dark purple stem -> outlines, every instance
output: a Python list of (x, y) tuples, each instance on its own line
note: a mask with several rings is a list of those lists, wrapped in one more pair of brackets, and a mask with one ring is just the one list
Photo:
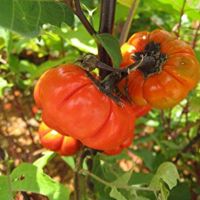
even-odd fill
[[(116, 4), (116, 0), (101, 0), (101, 11), (100, 22), (99, 33), (108, 33), (112, 34), (113, 31), (114, 19)], [(112, 66), (112, 62), (108, 54), (105, 50), (100, 44), (98, 47), (98, 52), (99, 60), (106, 64), (110, 66)], [(109, 72), (104, 70), (100, 70), (100, 75), (102, 79), (109, 74)]]

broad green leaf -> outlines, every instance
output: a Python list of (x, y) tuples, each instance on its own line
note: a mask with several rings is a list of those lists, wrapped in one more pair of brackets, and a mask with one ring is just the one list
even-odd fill
[(2, 27), (0, 27), (0, 37), (4, 39), (5, 41), (7, 38), (7, 31)]
[(20, 71), (20, 62), (17, 56), (10, 54), (9, 59), (9, 66), (10, 70), (16, 74), (18, 74)]
[(73, 171), (75, 168), (75, 161), (73, 157), (71, 156), (62, 156), (62, 158), (67, 164), (68, 165), (70, 166)]
[(140, 184), (149, 184), (153, 176), (153, 174), (149, 173), (132, 173), (132, 175), (129, 181), (129, 184), (133, 185)]
[(111, 183), (117, 186), (118, 185), (124, 184), (122, 185), (128, 184), (128, 183), (130, 179), (132, 174), (132, 170), (131, 170), (127, 172), (122, 175), (113, 182)]
[(3, 200), (13, 200), (12, 193), (13, 192), (9, 190), (11, 190), (9, 181), (9, 177), (7, 176), (0, 176), (0, 199)]
[(56, 156), (56, 153), (51, 151), (47, 151), (43, 153), (43, 156), (36, 160), (33, 164), (33, 165), (37, 166), (37, 167), (42, 169), (43, 168), (48, 164), (48, 162)]
[(160, 191), (160, 195), (162, 200), (167, 200), (169, 195), (169, 190), (170, 190), (177, 185), (177, 180), (179, 179), (179, 175), (177, 171), (176, 167), (173, 163), (169, 162), (164, 162), (166, 163), (161, 164), (157, 170), (156, 174), (154, 176), (152, 179), (151, 184), (150, 182), (149, 188), (159, 191)]
[(18, 67), (19, 65), (18, 71), (21, 72), (27, 72), (31, 74), (35, 73), (35, 72), (37, 69), (36, 65), (27, 61), (28, 60), (18, 60)]
[(163, 200), (167, 200), (169, 196), (169, 192), (170, 193), (168, 188), (163, 184), (161, 184), (160, 193), (161, 191), (160, 196), (161, 194), (161, 199)]
[[(97, 54), (97, 49), (96, 44), (94, 39), (85, 29), (81, 23), (75, 30), (64, 27), (61, 30), (60, 28), (53, 26), (51, 26), (51, 30), (55, 33), (62, 37), (65, 40), (72, 46), (84, 52), (88, 53)], [(64, 24), (62, 25), (64, 26)]]
[(129, 8), (128, 7), (121, 4), (117, 4), (116, 7), (115, 18), (115, 22), (119, 22), (123, 20), (121, 19), (126, 20), (129, 12)]
[[(200, 6), (199, 1), (193, 0), (191, 1), (186, 1), (185, 7), (184, 10), (184, 14), (188, 16), (191, 20), (200, 20), (200, 15), (199, 10)], [(169, 0), (158, 0), (161, 2), (165, 4), (170, 4), (173, 8), (179, 12), (181, 11), (184, 0), (175, 0), (177, 1)]]
[(177, 145), (177, 144), (173, 142), (175, 141), (166, 140), (161, 141), (162, 144), (171, 149), (175, 150), (179, 150), (183, 147)]
[(161, 165), (160, 166), (157, 171), (157, 173), (161, 178), (168, 186), (170, 190), (177, 185), (177, 180), (179, 179), (179, 175), (175, 165), (174, 164), (169, 162), (166, 162)]
[(15, 169), (13, 171), (11, 175), (12, 186), (12, 190), (15, 191), (27, 191), (41, 194), (46, 196), (51, 200), (68, 200), (69, 198), (69, 189), (60, 184), (56, 182), (51, 178), (45, 174), (43, 173), (42, 169), (38, 168), (35, 166), (31, 164), (27, 163), (23, 163), (20, 165)]
[(155, 155), (153, 154), (154, 153), (146, 149), (139, 149), (141, 150), (133, 151), (133, 153), (134, 153), (141, 158), (142, 158), (145, 164), (145, 167), (146, 165), (149, 169), (153, 170), (153, 164), (155, 159)]
[(150, 184), (150, 188), (157, 189), (161, 189), (162, 185), (162, 181), (167, 184), (170, 190), (177, 185), (177, 180), (179, 179), (179, 175), (177, 171), (176, 167), (173, 163), (169, 162), (164, 162), (166, 163), (161, 164), (157, 170), (157, 171)]
[[(185, 7), (184, 10), (184, 14), (190, 18), (192, 20), (200, 20), (200, 16), (199, 9), (200, 8), (199, 1), (197, 0), (193, 0), (191, 1), (186, 1)], [(158, 3), (164, 8), (165, 7), (168, 13), (174, 12), (172, 11), (175, 10), (177, 11), (177, 17), (181, 11), (184, 0), (175, 0), (177, 1), (171, 0), (159, 0), (155, 2)], [(171, 11), (170, 11), (169, 7), (170, 8), (171, 6)]]
[(133, 2), (133, 0), (118, 0), (119, 3), (128, 7), (132, 7), (131, 6)]
[(149, 200), (151, 199), (141, 196), (137, 196), (135, 200)]
[(167, 140), (164, 140), (160, 142), (165, 145), (167, 147), (171, 149), (178, 150), (182, 148), (183, 147), (179, 146), (175, 143), (174, 142), (174, 141)]
[(191, 199), (191, 193), (189, 184), (185, 183), (180, 183), (175, 187), (174, 187), (170, 193), (169, 198), (169, 200), (187, 200)]
[[(92, 173), (104, 180), (105, 180), (111, 183), (112, 182), (118, 178), (122, 173), (120, 173), (119, 169), (115, 163), (114, 165), (115, 161), (113, 160), (108, 160), (113, 156), (109, 156), (109, 157), (98, 153), (94, 158), (93, 161), (93, 166)], [(93, 179), (95, 191), (97, 194), (97, 199), (100, 200), (112, 200), (114, 199), (109, 196), (110, 191), (110, 187), (107, 186)], [(102, 161), (102, 157), (105, 158), (107, 157), (109, 159), (103, 160)]]
[(34, 1), (36, 0), (30, 0), (26, 1), (22, 0), (1, 0), (0, 24), (1, 26), (20, 33), (26, 36), (33, 36), (38, 34), (43, 24), (51, 24), (56, 26), (60, 26), (62, 22), (66, 22), (68, 25), (72, 26), (74, 22), (74, 17), (72, 12), (66, 5), (66, 4), (50, 0), (48, 1), (40, 0)]
[(113, 65), (114, 67), (118, 68), (121, 62), (122, 57), (120, 49), (120, 46), (118, 40), (116, 38), (109, 34), (105, 33), (106, 34), (100, 34), (96, 35), (97, 40), (105, 49), (111, 58), (113, 63)]
[(110, 197), (111, 197), (117, 200), (127, 200), (117, 189), (116, 187), (112, 187), (110, 194), (109, 192)]

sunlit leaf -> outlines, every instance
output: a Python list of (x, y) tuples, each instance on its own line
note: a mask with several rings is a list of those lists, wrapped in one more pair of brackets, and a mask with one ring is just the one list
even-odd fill
[(115, 188), (117, 187), (114, 187), (111, 189), (110, 196), (111, 197), (117, 200), (128, 200)]
[(176, 167), (173, 163), (169, 162), (164, 162), (166, 163), (161, 164), (157, 170), (157, 171), (150, 184), (150, 188), (160, 189), (161, 183), (161, 181), (165, 182), (168, 186), (170, 190), (171, 189), (176, 186), (177, 182), (179, 178), (179, 175), (177, 171)]
[(12, 191), (25, 191), (37, 193), (47, 196), (50, 200), (68, 200), (69, 198), (69, 189), (60, 184), (56, 182), (51, 178), (45, 174), (44, 174), (42, 170), (31, 164), (25, 163), (24, 163), (20, 165), (15, 169), (14, 169), (11, 175), (12, 185)]
[(41, 169), (45, 167), (49, 161), (55, 157), (56, 153), (55, 152), (47, 151), (43, 153), (43, 156), (42, 156), (33, 163), (33, 164), (39, 168), (41, 168)]
[(60, 26), (62, 22), (66, 22), (68, 25), (72, 26), (74, 22), (74, 17), (71, 10), (66, 6), (66, 4), (54, 1), (34, 0), (25, 1), (23, 0), (1, 0), (0, 24), (1, 26), (20, 33), (27, 36), (32, 36), (38, 34), (43, 24), (51, 24), (56, 26)]
[(96, 35), (97, 40), (105, 49), (110, 56), (112, 60), (114, 67), (119, 67), (119, 66), (121, 62), (122, 57), (120, 49), (120, 46), (118, 40), (116, 38), (109, 34), (105, 33), (106, 34), (100, 34)]

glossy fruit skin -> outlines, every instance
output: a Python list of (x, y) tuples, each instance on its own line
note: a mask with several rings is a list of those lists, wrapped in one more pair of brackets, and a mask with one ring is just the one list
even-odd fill
[(50, 128), (43, 122), (42, 122), (39, 127), (38, 134), (39, 132), (40, 141), (43, 146), (48, 149), (56, 152), (64, 156), (74, 155), (80, 148), (81, 147), (81, 143), (77, 140), (69, 136), (64, 136), (59, 133), (56, 131)]
[(162, 53), (166, 55), (167, 58), (165, 62), (162, 66), (161, 72), (157, 73), (145, 78), (142, 72), (138, 69), (130, 73), (129, 78), (128, 87), (128, 91), (131, 98), (134, 103), (138, 105), (150, 105), (156, 108), (163, 109), (172, 107), (178, 103), (187, 96), (189, 91), (193, 89), (197, 84), (200, 79), (200, 66), (191, 47), (183, 41), (179, 40), (172, 34), (166, 31), (162, 30), (155, 30), (151, 32), (138, 32), (131, 36), (127, 43), (124, 44), (121, 49), (123, 58), (121, 65), (121, 67), (125, 67), (130, 64), (135, 62), (132, 56), (135, 52), (140, 52), (144, 50), (146, 45), (153, 41), (154, 42), (160, 44), (160, 49)]
[(149, 105), (139, 106), (140, 105), (132, 104), (132, 109), (134, 113), (136, 118), (142, 117), (143, 116), (147, 114), (148, 114), (148, 112), (153, 108)]
[(114, 149), (112, 149), (104, 151), (104, 154), (109, 155), (116, 155), (120, 154), (122, 150), (128, 147), (132, 144), (132, 138), (130, 137), (128, 137), (122, 144)]
[(111, 151), (117, 148), (122, 147), (124, 142), (128, 139), (133, 140), (134, 123), (135, 117), (130, 105), (126, 102), (122, 102), (123, 106), (116, 104), (112, 99), (101, 92), (91, 80), (87, 77), (86, 72), (79, 67), (73, 64), (67, 64), (59, 67), (51, 69), (42, 75), (35, 87), (34, 96), (36, 103), (42, 110), (42, 119), (48, 126), (64, 135), (69, 135), (78, 140), (85, 145), (91, 148), (104, 151)]

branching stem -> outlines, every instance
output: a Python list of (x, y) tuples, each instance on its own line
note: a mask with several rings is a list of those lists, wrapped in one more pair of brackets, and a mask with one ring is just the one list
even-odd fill
[(156, 191), (150, 188), (138, 186), (132, 185), (116, 184), (109, 182), (104, 180), (92, 173), (84, 169), (81, 169), (79, 172), (84, 175), (87, 175), (91, 177), (97, 181), (109, 187), (115, 187), (119, 189), (132, 190), (134, 189), (135, 190), (155, 192)]
[(72, 7), (72, 8), (74, 12), (80, 20), (87, 30), (91, 35), (95, 35), (96, 33), (96, 32), (93, 27), (90, 23), (86, 17), (83, 12), (80, 4), (80, 0), (73, 0), (69, 2), (68, 0), (65, 0), (65, 2), (68, 6)]
[(182, 155), (183, 152), (184, 153), (190, 150), (194, 144), (198, 143), (200, 140), (200, 127), (199, 130), (196, 136), (184, 147), (183, 148), (180, 152), (182, 153), (179, 153), (178, 153), (174, 162), (176, 163), (181, 157)]
[(193, 49), (195, 49), (197, 41), (199, 35), (200, 25), (200, 21), (197, 21), (197, 23), (194, 35), (191, 45)]
[(179, 21), (177, 27), (177, 32), (176, 33), (178, 38), (180, 35), (180, 31), (182, 23), (182, 15), (183, 17), (185, 7), (187, 0), (183, 0), (182, 8), (181, 8)]

